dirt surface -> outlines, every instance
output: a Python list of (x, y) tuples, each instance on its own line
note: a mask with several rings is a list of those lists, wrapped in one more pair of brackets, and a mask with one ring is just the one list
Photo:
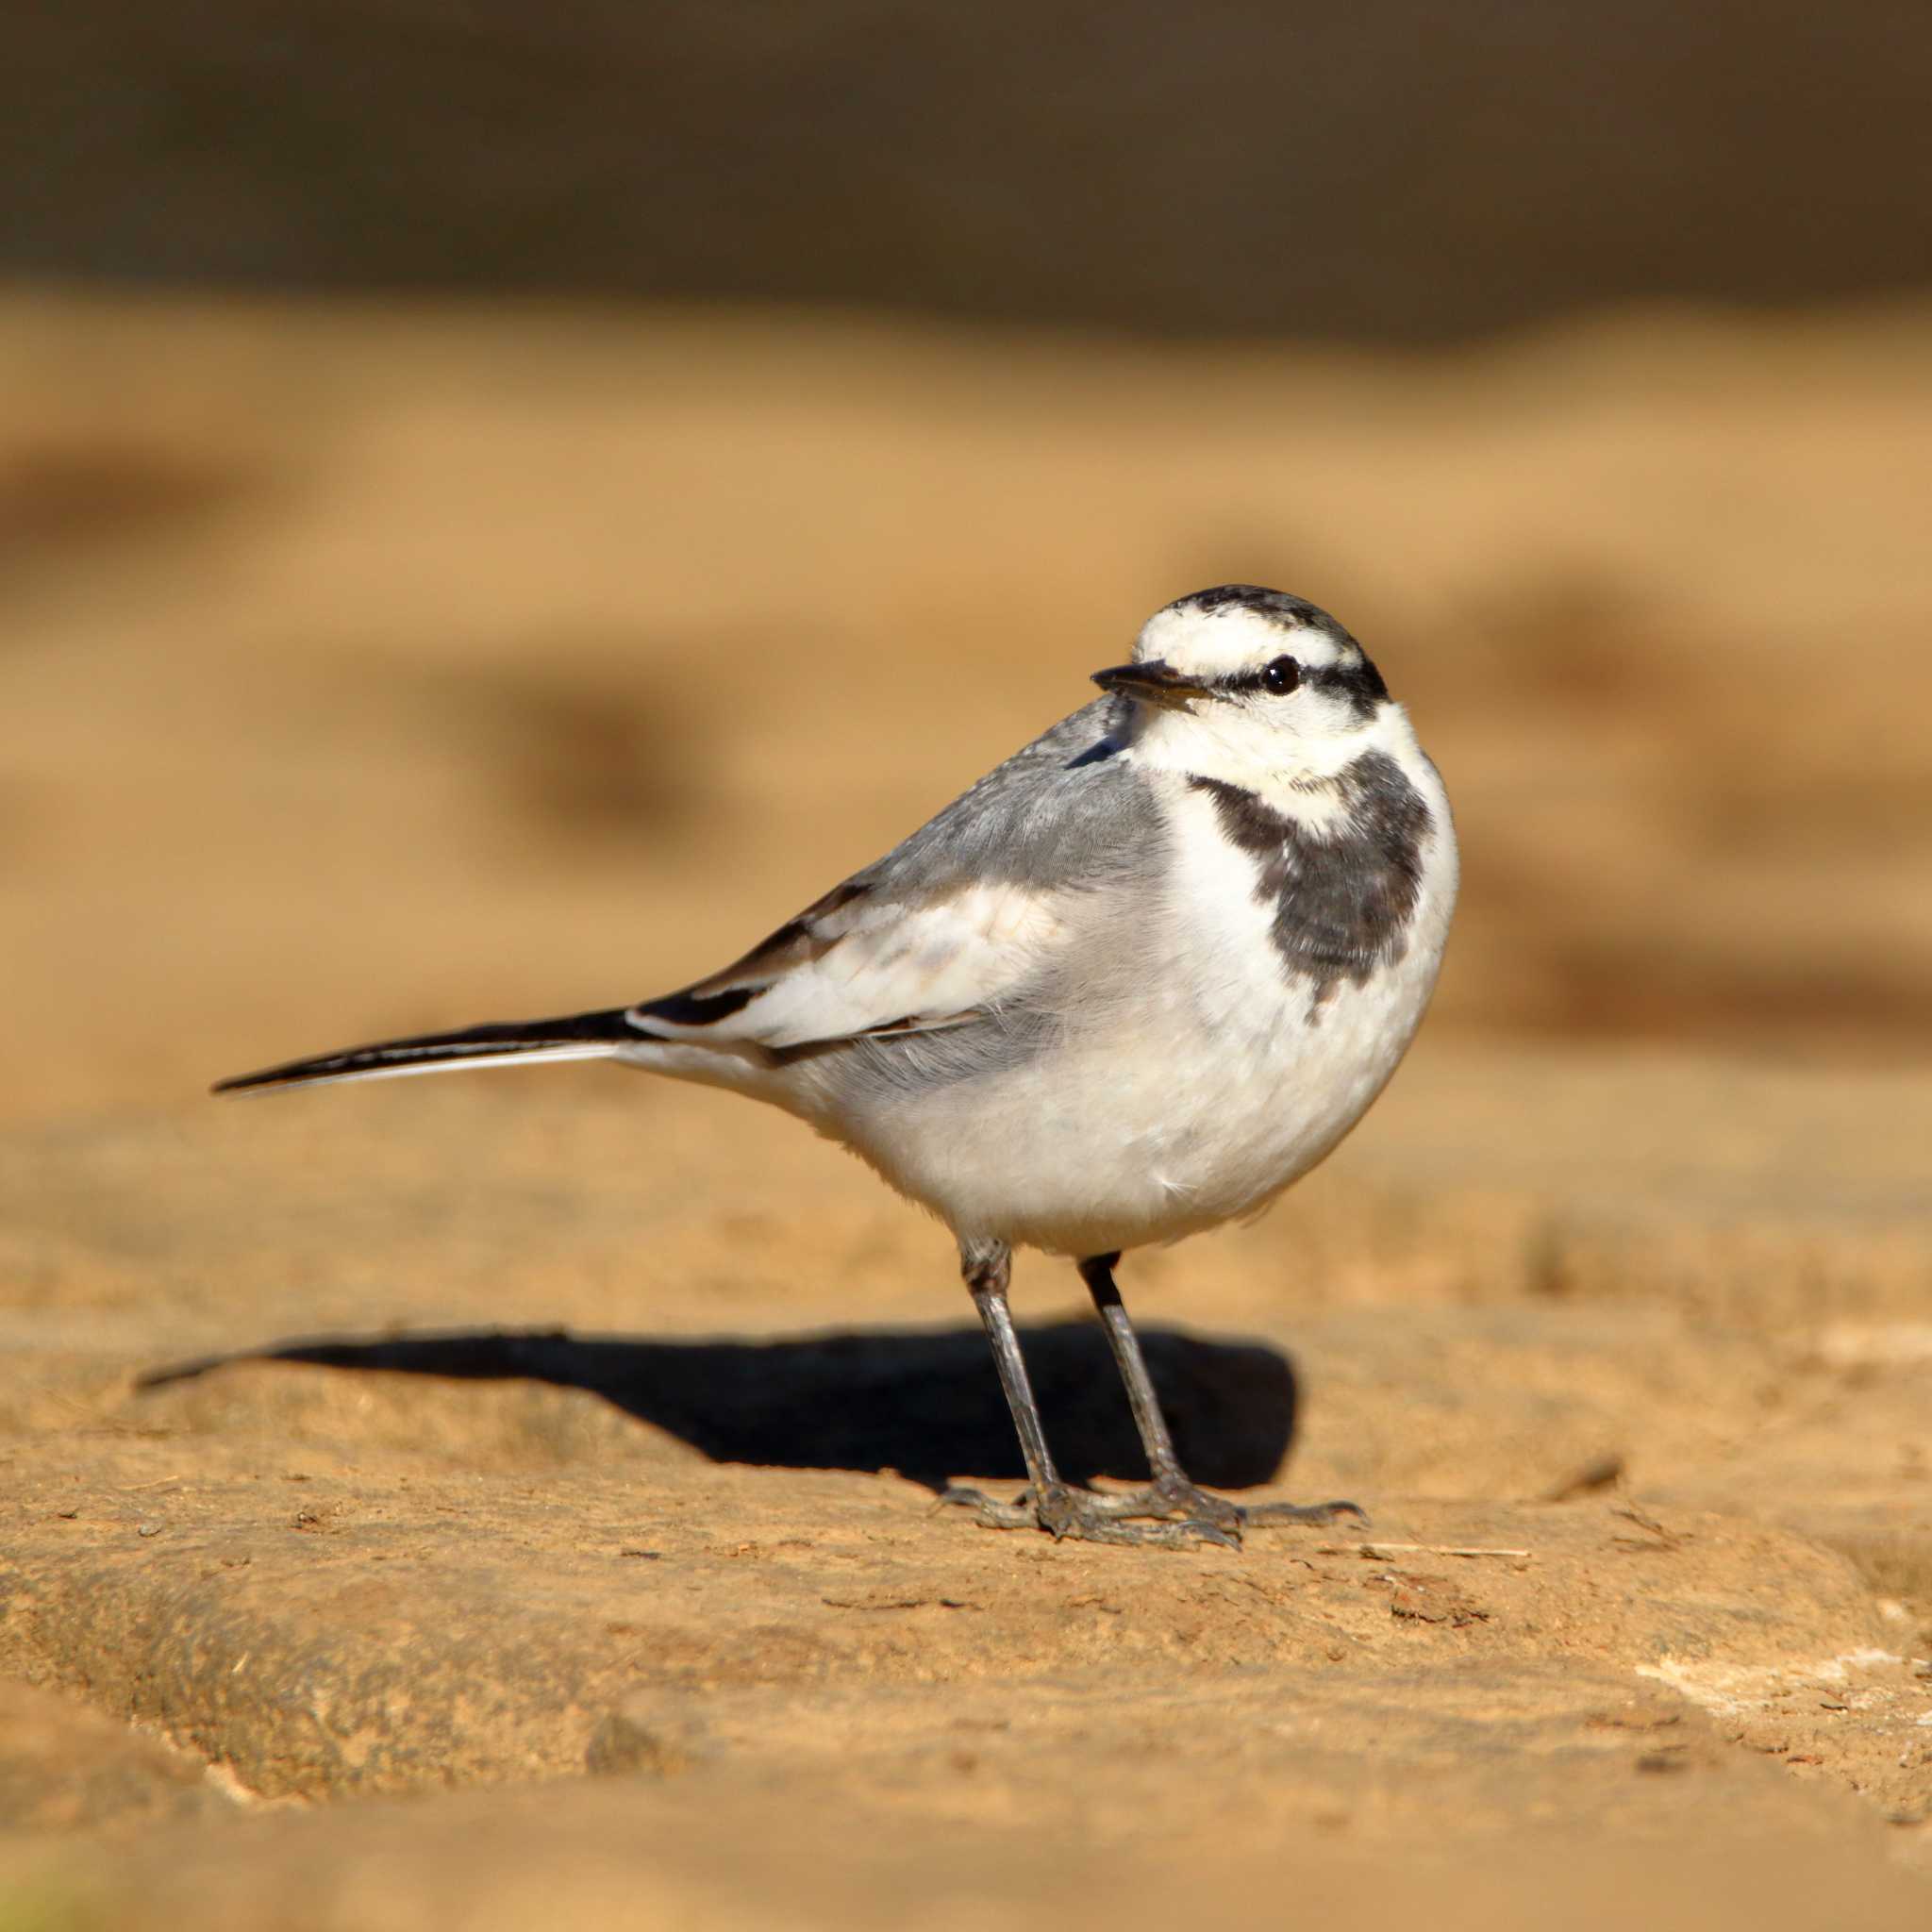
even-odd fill
[[(1612, 1885), (1687, 1890), (1686, 1925), (1741, 1905), (1724, 1845), (1773, 1835), (1876, 1924), (1922, 1923), (1932, 1826), (1932, 1361), (1922, 1313), (1932, 1217), (1878, 1175), (1822, 1175), (1762, 1151), (1798, 1137), (1825, 1076), (1760, 1076), (1750, 1101), (1757, 1152), (1594, 1167), (1595, 1137), (1654, 1085), (1574, 1054), (1422, 1055), (1349, 1158), (1256, 1226), (1145, 1258), (1126, 1275), (1187, 1457), (1223, 1481), (1265, 1482), (1296, 1427), (1274, 1493), (1359, 1499), (1371, 1531), (1252, 1534), (1240, 1555), (1098, 1550), (983, 1531), (931, 1499), (946, 1474), (1014, 1480), (1013, 1455), (976, 1330), (958, 1312), (945, 1239), (787, 1121), (584, 1072), (519, 1086), (383, 1088), (8, 1139), (0, 1206), (16, 1246), (46, 1266), (14, 1275), (0, 1661), (43, 1697), (9, 1791), (17, 1828), (77, 1818), (111, 1834), (126, 1895), (33, 1840), (11, 1853), (85, 1923), (187, 1924), (217, 1859), (224, 1923), (357, 1925), (376, 1888), (441, 1901), (412, 1924), (512, 1924), (541, 1866), (582, 1912), (630, 1887), (634, 1910), (833, 1924), (928, 1885), (988, 1921), (1052, 1905), (1075, 1872), (1148, 1919), (1192, 1847), (1231, 1913), (1272, 1871), (1334, 1886), (1366, 1923), (1437, 1861), (1478, 1917), (1527, 1924), (1574, 1857), (1641, 1846)], [(1132, 1432), (1069, 1272), (1034, 1261), (1019, 1290), (1052, 1427), (1074, 1468), (1132, 1475)], [(92, 1773), (101, 1719), (81, 1712), (52, 1799), (38, 1794), (55, 1691), (136, 1727), (111, 1782)], [(1932, 1091), (1872, 1074), (1862, 1101), (1911, 1145), (1932, 1134)], [(132, 1829), (185, 1806), (151, 1739), (208, 1772), (197, 1823)], [(758, 1175), (757, 1200), (722, 1199), (710, 1176), (734, 1165)], [(829, 1858), (808, 1821), (833, 1817), (863, 1854)], [(1791, 1269), (1744, 1294), (1768, 1252)], [(146, 1176), (117, 1214), (115, 1176)], [(1435, 1138), (1461, 1116), (1456, 1163)]]
[[(1920, 651), (1932, 564), (1872, 476), (1907, 486), (1932, 360), (1901, 325), (1584, 337), (1498, 366), (1139, 360), (743, 325), (103, 311), (44, 299), (0, 309), (3, 595), (0, 934), (9, 961), (0, 1170), (0, 1926), (146, 1927), (1173, 1924), (1374, 1924), (1923, 1926), (1932, 1893), (1932, 1124)], [(1251, 1535), (1241, 1552), (1126, 1552), (990, 1532), (933, 1501), (947, 1476), (1016, 1481), (1011, 1436), (943, 1234), (796, 1124), (729, 1099), (583, 1067), (211, 1104), (211, 1075), (381, 1031), (599, 1003), (677, 984), (802, 904), (1059, 708), (1162, 595), (1241, 575), (1323, 593), (1368, 634), (1449, 772), (1472, 857), (1468, 910), (1424, 1042), (1362, 1132), (1271, 1216), (1124, 1268), (1185, 1459), (1221, 1486), (1364, 1505), (1370, 1528)], [(1024, 1257), (1016, 1303), (1062, 1460), (1102, 1482), (1136, 1474), (1132, 1429), (1070, 1269)], [(1305, 429), (1292, 454), (1246, 427), (1257, 393)], [(1423, 499), (1458, 471), (1466, 492), (1438, 527)]]

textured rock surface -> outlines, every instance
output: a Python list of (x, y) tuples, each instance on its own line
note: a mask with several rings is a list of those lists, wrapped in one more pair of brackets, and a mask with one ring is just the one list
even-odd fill
[[(575, 1909), (629, 1887), (636, 1910), (756, 1914), (802, 1885), (799, 1924), (862, 1916), (920, 1881), (1002, 1914), (1050, 1869), (1108, 1897), (1160, 1899), (1172, 1857), (1203, 1857), (1229, 1912), (1281, 1857), (1344, 1897), (1399, 1855), (1392, 1898), (1433, 1858), (1474, 1911), (1528, 1913), (1589, 1840), (1644, 1847), (1616, 1883), (1732, 1886), (1715, 1843), (1811, 1843), (1879, 1926), (1924, 1909), (1890, 1889), (1932, 1850), (1927, 1374), (1897, 1257), (1927, 1230), (1875, 1161), (1862, 1177), (1779, 1164), (1824, 1076), (1760, 1079), (1720, 1188), (1680, 1148), (1627, 1149), (1611, 1175), (1591, 1151), (1657, 1089), (1580, 1057), (1447, 1054), (1419, 1060), (1371, 1137), (1268, 1222), (1144, 1260), (1127, 1275), (1186, 1445), (1223, 1480), (1363, 1501), (1372, 1531), (1252, 1535), (1241, 1553), (1130, 1553), (989, 1534), (930, 1501), (945, 1474), (1013, 1477), (1012, 1453), (975, 1329), (954, 1319), (944, 1239), (786, 1122), (611, 1080), (382, 1090), (8, 1140), (0, 1205), (16, 1241), (51, 1266), (9, 1311), (0, 1673), (61, 1691), (200, 1763), (243, 1803), (364, 1802), (268, 1827), (213, 1798), (219, 1855), (176, 1833), (128, 1852), (139, 1898), (102, 1901), (81, 1865), (16, 1842), (61, 1901), (133, 1925), (186, 1924), (198, 1859), (219, 1857), (258, 1924), (353, 1924), (375, 1881), (442, 1902), (424, 1924), (508, 1924), (528, 1861), (575, 1860), (596, 1818), (621, 1840), (571, 1866)], [(1071, 1325), (1071, 1281), (1035, 1262), (1020, 1291), (1053, 1424), (1074, 1466), (1131, 1475), (1133, 1442), (1092, 1331)], [(1881, 1260), (1823, 1273), (1815, 1304), (1746, 1291), (1784, 1241)], [(843, 1877), (795, 1878), (817, 1817), (838, 1818)], [(125, 1821), (125, 1799), (17, 1810), (16, 1825)], [(97, 1792), (86, 1741), (58, 1785)], [(496, 1879), (456, 1868), (479, 1831)], [(723, 1196), (710, 1174), (737, 1170), (758, 1187)]]

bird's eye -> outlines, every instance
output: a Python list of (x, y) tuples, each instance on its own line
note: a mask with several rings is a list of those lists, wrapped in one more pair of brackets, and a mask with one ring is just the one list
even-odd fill
[(1298, 689), (1301, 675), (1299, 663), (1292, 656), (1283, 655), (1269, 662), (1261, 671), (1261, 684), (1271, 694), (1285, 695)]

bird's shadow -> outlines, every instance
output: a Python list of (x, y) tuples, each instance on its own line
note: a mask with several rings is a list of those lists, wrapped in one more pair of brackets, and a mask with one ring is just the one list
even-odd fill
[[(629, 1414), (675, 1435), (716, 1461), (809, 1469), (892, 1471), (939, 1490), (954, 1475), (1023, 1478), (1024, 1469), (982, 1332), (975, 1326), (942, 1330), (859, 1331), (750, 1342), (576, 1335), (561, 1330), (467, 1330), (292, 1340), (153, 1369), (137, 1387), (153, 1390), (242, 1362), (299, 1362), (344, 1370), (486, 1380), (522, 1378), (591, 1391)], [(1183, 1464), (1199, 1482), (1239, 1489), (1269, 1482), (1284, 1462), (1294, 1430), (1297, 1381), (1288, 1357), (1263, 1343), (1202, 1338), (1158, 1328), (1142, 1332), (1142, 1347)], [(1082, 1483), (1098, 1474), (1145, 1481), (1148, 1469), (1104, 1334), (1091, 1322), (1073, 1322), (1022, 1330), (1021, 1341), (1061, 1474)]]

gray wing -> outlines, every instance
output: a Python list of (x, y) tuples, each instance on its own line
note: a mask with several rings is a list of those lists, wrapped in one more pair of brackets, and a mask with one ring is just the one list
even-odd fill
[(790, 1054), (840, 1041), (963, 1027), (996, 1017), (1046, 971), (1095, 894), (1142, 874), (1156, 862), (1162, 836), (1160, 818), (1144, 779), (1119, 753), (1124, 701), (1106, 697), (1073, 714), (996, 768), (885, 857), (846, 880), (730, 967), (674, 995), (629, 1009), (631, 1022), (657, 1037)]

